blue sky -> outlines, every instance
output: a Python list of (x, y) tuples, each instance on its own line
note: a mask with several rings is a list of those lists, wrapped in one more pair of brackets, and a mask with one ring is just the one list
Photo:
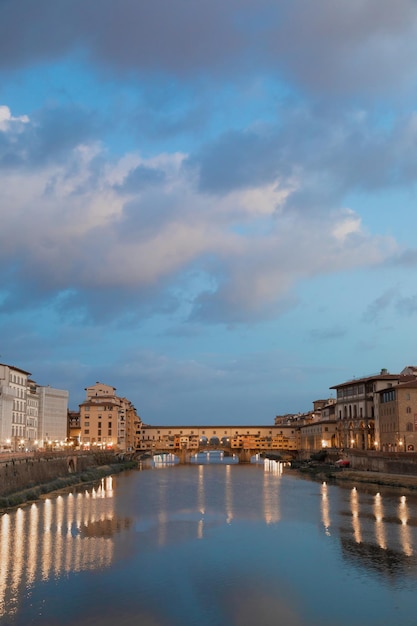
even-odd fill
[(349, 378), (416, 364), (417, 279), (417, 63), (417, 6), (413, 0), (353, 0), (347, 4), (326, 0), (203, 0), (199, 2), (111, 0), (2, 0), (0, 8), (0, 360), (31, 371), (36, 382), (68, 389), (73, 410), (84, 398), (84, 388), (98, 381), (116, 386), (118, 393), (131, 399), (146, 423), (272, 423), (276, 414), (309, 410), (313, 399), (331, 396), (330, 387)]

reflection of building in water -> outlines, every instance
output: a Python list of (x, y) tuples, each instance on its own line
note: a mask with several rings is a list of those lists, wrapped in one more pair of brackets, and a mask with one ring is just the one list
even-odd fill
[(280, 477), (283, 472), (283, 463), (274, 460), (266, 459), (264, 461), (263, 499), (264, 517), (267, 524), (279, 522), (280, 517), (279, 504), (279, 482), (277, 482), (276, 477)]
[(398, 496), (398, 505), (392, 495), (386, 497), (386, 503), (383, 495), (379, 492), (373, 495), (353, 488), (350, 493), (350, 509), (351, 517), (346, 513), (339, 518), (341, 523), (340, 530), (341, 543), (344, 557), (356, 565), (359, 563), (363, 566), (392, 578), (406, 574), (417, 577), (417, 560), (415, 553), (414, 545), (417, 540), (417, 520), (411, 517), (406, 496)]
[(0, 618), (6, 614), (11, 615), (17, 605), (19, 596), (24, 593), (36, 580), (46, 580), (53, 576), (58, 576), (65, 572), (78, 571), (109, 566), (113, 559), (113, 534), (129, 526), (129, 520), (119, 520), (114, 517), (113, 502), (112, 477), (101, 480), (99, 488), (87, 490), (83, 493), (66, 495), (36, 503), (10, 514), (6, 513), (0, 518)]

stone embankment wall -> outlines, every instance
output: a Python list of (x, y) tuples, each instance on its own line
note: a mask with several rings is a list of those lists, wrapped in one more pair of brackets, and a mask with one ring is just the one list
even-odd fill
[(401, 474), (417, 476), (417, 453), (399, 452), (386, 454), (374, 451), (364, 451), (348, 450), (344, 456), (350, 461), (350, 468), (365, 471), (371, 471), (395, 474)]
[(74, 455), (54, 454), (38, 454), (17, 458), (2, 458), (0, 462), (0, 496), (5, 496), (67, 476), (71, 473), (79, 473), (91, 468), (115, 462), (115, 455), (111, 453), (87, 453)]

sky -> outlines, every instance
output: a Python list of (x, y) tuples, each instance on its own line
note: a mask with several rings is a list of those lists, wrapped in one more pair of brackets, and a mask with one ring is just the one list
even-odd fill
[(387, 368), (392, 374), (417, 363), (417, 3), (413, 0), (227, 0), (0, 0), (0, 361), (28, 370), (37, 383), (69, 390), (69, 408), (76, 410), (85, 397), (85, 388), (98, 381), (116, 387), (117, 394), (129, 398), (147, 424), (270, 424), (277, 414), (307, 412), (315, 399), (335, 396), (331, 386)]

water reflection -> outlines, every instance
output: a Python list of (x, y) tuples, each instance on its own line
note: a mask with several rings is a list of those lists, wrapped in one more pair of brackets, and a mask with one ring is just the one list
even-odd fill
[[(18, 615), (23, 625), (22, 603), (29, 614), (32, 609), (30, 594), (40, 588), (52, 597), (58, 587), (71, 607), (70, 579), (83, 587), (85, 598), (93, 597), (96, 606), (106, 605), (102, 615), (83, 617), (79, 607), (74, 606), (81, 616), (66, 622), (84, 624), (139, 623), (143, 606), (149, 607), (148, 624), (243, 623), (243, 616), (263, 626), (274, 623), (279, 604), (283, 612), (291, 577), (295, 601), (287, 603), (293, 613), (286, 615), (286, 624), (330, 624), (337, 611), (331, 602), (340, 602), (340, 588), (346, 593), (346, 580), (371, 579), (370, 594), (380, 583), (382, 602), (388, 589), (404, 589), (404, 581), (413, 588), (417, 574), (417, 496), (368, 487), (351, 488), (299, 479), (278, 462), (267, 459), (263, 464), (172, 466), (161, 471), (147, 470), (105, 479), (96, 487), (59, 495), (3, 515), (0, 520), (0, 617)], [(326, 603), (321, 602), (322, 620), (307, 613), (304, 621), (297, 615), (300, 588), (307, 603), (320, 595), (320, 585), (327, 590)], [(339, 624), (365, 623), (371, 626), (404, 621), (388, 619), (358, 620), (357, 615), (347, 617), (344, 610), (337, 620)], [(221, 592), (224, 597), (223, 613), (205, 621), (195, 618), (218, 604)], [(310, 574), (322, 560), (326, 563), (318, 578)], [(351, 604), (362, 605), (363, 584)], [(133, 607), (131, 615), (124, 617), (125, 606)], [(111, 603), (115, 603), (113, 615), (106, 613)], [(81, 572), (95, 569), (94, 578)], [(178, 611), (176, 620), (169, 617), (174, 610)]]
[(3, 514), (0, 521), (0, 617), (15, 614), (19, 597), (37, 580), (47, 580), (60, 577), (64, 572), (76, 571), (109, 566), (113, 558), (113, 535), (131, 524), (129, 519), (119, 519), (114, 515), (113, 504), (113, 478), (109, 477), (102, 480), (99, 486), (75, 495), (71, 493), (44, 500), (13, 512)]
[(402, 496), (399, 503), (398, 508), (398, 516), (400, 520), (401, 524), (400, 529), (400, 540), (404, 554), (411, 557), (413, 553), (412, 542), (411, 530), (408, 525), (409, 517), (409, 513), (407, 501), (406, 496)]
[[(391, 492), (385, 495), (379, 491), (371, 494), (366, 488), (362, 491), (353, 487), (350, 491), (350, 511), (341, 513), (340, 535), (344, 556), (350, 561), (359, 562), (367, 569), (378, 572), (390, 577), (402, 575), (412, 568), (416, 577), (417, 562), (414, 556), (415, 550), (414, 546), (417, 539), (415, 531), (417, 520), (411, 517), (410, 508), (405, 495), (395, 495)], [(350, 513), (351, 519), (351, 528), (345, 525), (344, 520)], [(417, 504), (414, 496), (414, 514)]]
[(235, 454), (228, 455), (222, 450), (205, 450), (199, 452), (192, 455), (190, 459), (191, 464), (225, 464), (223, 465), (232, 464), (238, 464), (239, 462), (238, 456)]
[(321, 506), (322, 520), (326, 535), (330, 536), (330, 527), (331, 523), (330, 518), (330, 511), (329, 507), (328, 490), (327, 483), (323, 481), (321, 488)]

